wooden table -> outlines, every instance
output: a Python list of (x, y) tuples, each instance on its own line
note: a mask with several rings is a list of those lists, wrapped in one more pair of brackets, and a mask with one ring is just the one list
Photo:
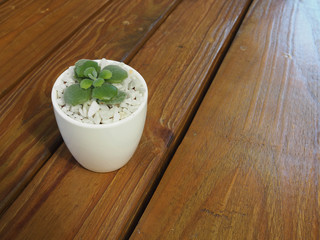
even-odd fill
[[(316, 0), (223, 0), (189, 0), (139, 1), (91, 0), (89, 5), (85, 0), (30, 1), (4, 0), (0, 2), (0, 161), (0, 239), (320, 239), (320, 57), (320, 3)], [(105, 58), (123, 61), (138, 70), (146, 80), (149, 90), (147, 121), (141, 141), (132, 159), (120, 170), (105, 174), (89, 172), (77, 164), (63, 142), (55, 122), (50, 97), (52, 85), (61, 72), (81, 58), (96, 59)]]

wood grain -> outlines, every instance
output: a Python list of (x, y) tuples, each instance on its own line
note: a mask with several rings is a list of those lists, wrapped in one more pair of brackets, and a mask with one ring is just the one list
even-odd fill
[(73, 33), (85, 23), (102, 8), (109, 4), (110, 0), (92, 0), (89, 5), (86, 0), (49, 1), (33, 0), (10, 0), (1, 5), (0, 10), (0, 66), (1, 64), (0, 73), (1, 77), (0, 82), (0, 99), (28, 73), (39, 67), (39, 64), (59, 46), (65, 42)]
[[(178, 143), (182, 133), (195, 110), (200, 97), (209, 83), (211, 76), (237, 29), (251, 1), (196, 1), (188, 0), (180, 3), (177, 7), (131, 61), (130, 65), (138, 70), (147, 81), (150, 96), (149, 100), (146, 127), (140, 144), (134, 156), (125, 167), (113, 173), (101, 174), (92, 173), (83, 169), (72, 159), (70, 166), (66, 163), (71, 157), (64, 145), (39, 172), (25, 190), (8, 210), (0, 221), (0, 234), (5, 239), (13, 238), (18, 239), (32, 237), (36, 239), (63, 239), (67, 238), (84, 239), (121, 239), (128, 236), (146, 202), (156, 180), (161, 174)], [(65, 212), (66, 206), (70, 209)]]
[[(37, 70), (27, 75), (14, 90), (9, 93), (0, 103), (0, 211), (0, 215), (15, 198), (38, 170), (53, 153), (62, 142), (61, 138), (56, 125), (50, 100), (52, 86), (56, 78), (69, 66), (73, 65), (80, 58), (94, 59), (107, 58), (117, 60), (129, 60), (137, 52), (140, 47), (179, 2), (167, 0), (157, 4), (149, 0), (145, 0), (138, 3), (127, 1), (114, 1), (98, 15), (94, 17), (91, 21), (69, 39), (67, 43), (62, 46), (39, 66)], [(84, 7), (78, 5), (79, 11)]]
[(320, 239), (320, 208), (319, 204), (320, 148), (319, 136), (320, 124), (320, 92), (319, 75), (320, 69), (319, 46), (320, 33), (319, 28), (320, 6), (318, 1), (285, 1), (270, 0), (254, 2), (220, 68), (186, 135), (173, 158), (148, 206), (130, 239), (291, 239)]

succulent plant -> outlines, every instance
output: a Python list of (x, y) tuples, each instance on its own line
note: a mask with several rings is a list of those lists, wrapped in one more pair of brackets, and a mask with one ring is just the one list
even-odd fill
[(93, 98), (99, 102), (103, 102), (107, 104), (117, 104), (122, 102), (126, 97), (126, 93), (120, 90), (112, 84), (115, 83), (120, 83), (129, 76), (128, 75), (127, 72), (118, 65), (109, 65), (101, 69), (97, 62), (90, 60), (82, 59), (76, 62), (74, 72), (74, 76), (77, 82), (74, 84), (66, 88), (64, 94), (64, 99), (66, 103), (74, 106), (80, 104), (82, 104), (89, 100)]

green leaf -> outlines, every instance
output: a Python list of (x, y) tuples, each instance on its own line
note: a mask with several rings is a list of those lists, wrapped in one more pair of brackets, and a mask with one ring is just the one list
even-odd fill
[(84, 89), (80, 87), (80, 84), (73, 84), (65, 89), (64, 95), (64, 99), (67, 104), (70, 104), (74, 106), (80, 104), (82, 104), (89, 100), (91, 97), (91, 88), (88, 89)]
[(101, 71), (99, 75), (99, 78), (108, 79), (110, 79), (112, 76), (112, 72), (108, 70), (105, 69)]
[(94, 82), (90, 79), (83, 79), (80, 83), (80, 87), (84, 89), (87, 89), (91, 87), (93, 83)]
[(125, 92), (118, 90), (118, 94), (109, 100), (103, 100), (104, 103), (112, 105), (113, 104), (119, 104), (126, 98), (127, 94)]
[(107, 79), (107, 82), (112, 83), (120, 83), (125, 79), (129, 76), (128, 75), (127, 71), (123, 69), (117, 65), (109, 65), (105, 67), (104, 66), (103, 70), (108, 70), (112, 73), (112, 77), (109, 79)]
[(97, 74), (99, 73), (101, 69), (97, 62), (90, 60), (84, 59), (80, 59), (82, 60), (77, 61), (75, 65), (75, 73), (76, 77), (80, 77), (81, 78), (86, 77), (84, 73), (84, 71), (88, 68), (92, 67), (96, 70)]
[(92, 79), (93, 80), (95, 80), (98, 74), (94, 67), (89, 67), (85, 69), (84, 73), (83, 73), (85, 77), (88, 77)]
[(100, 87), (94, 88), (92, 92), (92, 97), (101, 100), (109, 100), (113, 98), (113, 97), (117, 95), (118, 91), (118, 89), (114, 86), (110, 84), (106, 83), (105, 83)]
[(105, 80), (101, 78), (99, 78), (93, 81), (93, 86), (96, 87), (101, 87), (105, 82)]
[(77, 76), (76, 75), (75, 73), (74, 77), (76, 81), (80, 83), (80, 82), (84, 79)]

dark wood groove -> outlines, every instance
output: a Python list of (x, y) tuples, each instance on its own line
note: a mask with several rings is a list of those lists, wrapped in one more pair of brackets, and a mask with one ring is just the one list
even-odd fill
[[(40, 159), (32, 159), (26, 160), (26, 165), (28, 161), (29, 170), (21, 180), (24, 179), (21, 183), (15, 185), (10, 188), (12, 192), (6, 194), (4, 199), (1, 200), (0, 208), (1, 216), (21, 192), (26, 185), (31, 181), (33, 177), (43, 165), (52, 155), (62, 142), (60, 135), (57, 128), (53, 129), (49, 131), (44, 131), (42, 135), (37, 135), (38, 142), (32, 147), (29, 149), (34, 149), (36, 145), (42, 144), (41, 138), (45, 137), (50, 135), (50, 140), (45, 144), (50, 147), (50, 151), (44, 150), (43, 147), (35, 151), (39, 152), (34, 157), (40, 156)], [(164, 11), (158, 16), (155, 19), (149, 27), (146, 21), (146, 25), (148, 28), (137, 37), (137, 42), (132, 44), (128, 49), (124, 44), (122, 47), (122, 51), (118, 53), (112, 53), (111, 57), (118, 60), (122, 59), (126, 62), (130, 61), (143, 45), (147, 41), (166, 18), (181, 1), (182, 0), (178, 0), (168, 4), (168, 7), (164, 7)], [(19, 91), (27, 85), (29, 89), (33, 85), (29, 79), (38, 79), (39, 74), (31, 72), (25, 77), (26, 80), (21, 81), (17, 86), (6, 95), (6, 99), (0, 106), (1, 110), (5, 114), (12, 112), (11, 106), (11, 102), (17, 103), (17, 97), (24, 93), (20, 92), (17, 96), (15, 90)], [(34, 121), (34, 115), (38, 115), (40, 113), (30, 113), (35, 111), (31, 109), (26, 112), (24, 118), (28, 117), (28, 121), (18, 119), (12, 121), (11, 118), (3, 116), (0, 120), (0, 125), (9, 127), (14, 122), (22, 129), (24, 129), (29, 120)], [(84, 27), (78, 27), (76, 32), (65, 42), (53, 51), (51, 53), (46, 59), (43, 59), (40, 65), (46, 66), (57, 53), (61, 55), (63, 51), (73, 44), (68, 43), (68, 40), (75, 41), (74, 36), (81, 35), (81, 32)], [(34, 127), (28, 128), (17, 136), (15, 141), (11, 143), (11, 146), (16, 146), (17, 142), (23, 143), (23, 141), (19, 141), (19, 139), (29, 136), (31, 132), (37, 129), (38, 121), (33, 123)], [(50, 99), (45, 99), (46, 104), (45, 108), (49, 118), (46, 118), (46, 126), (56, 126), (55, 121), (51, 112)], [(12, 151), (10, 146), (0, 154), (0, 162), (7, 161)], [(11, 170), (6, 168), (7, 174), (12, 174), (12, 170), (16, 171), (16, 166), (14, 162), (21, 162), (21, 157), (11, 159), (10, 164), (13, 164)], [(100, 18), (104, 16), (103, 9), (99, 9), (99, 14), (92, 18), (92, 22), (96, 22)], [(5, 131), (1, 134), (8, 134), (8, 131), (17, 132), (16, 127)], [(41, 67), (40, 72), (49, 72)], [(5, 181), (4, 175), (1, 176), (1, 181)], [(48, 92), (50, 89), (50, 85), (49, 87), (45, 87)], [(32, 161), (36, 164), (31, 168)], [(82, 54), (82, 58), (87, 58), (88, 57)], [(91, 23), (87, 23), (87, 27), (91, 25)], [(63, 68), (68, 65), (61, 65)], [(106, 56), (104, 55), (98, 57), (100, 58)], [(121, 50), (121, 42), (119, 50)], [(57, 72), (57, 68), (53, 71)], [(59, 60), (52, 60), (57, 62)], [(38, 88), (42, 88), (41, 86), (37, 87)], [(4, 126), (2, 129), (6, 129)], [(92, 58), (96, 57), (90, 56)]]
[[(70, 38), (84, 26), (88, 24), (87, 22), (94, 16), (98, 14), (103, 11), (104, 8), (114, 0), (110, 0), (105, 2), (100, 8), (88, 15), (86, 15), (87, 17), (85, 20), (81, 19), (82, 23), (71, 31), (66, 35), (62, 35), (63, 39), (56, 44), (52, 49), (40, 57), (37, 57), (35, 61), (34, 58), (29, 62), (29, 66), (27, 70), (23, 69), (21, 75), (18, 74), (19, 77), (15, 79), (10, 79), (5, 86), (5, 88), (0, 90), (0, 99), (4, 98), (7, 94), (16, 88), (22, 80), (32, 72), (36, 70), (38, 66), (45, 62), (48, 57), (52, 55), (55, 51), (65, 44)], [(14, 54), (21, 54), (19, 53), (14, 53), (14, 49), (13, 51)]]
[(212, 65), (212, 70), (208, 72), (207, 78), (209, 79), (200, 93), (199, 97), (190, 111), (190, 114), (186, 117), (186, 122), (183, 126), (180, 133), (173, 137), (173, 140), (176, 136), (176, 140), (169, 144), (169, 148), (167, 154), (164, 158), (168, 159), (165, 163), (161, 168), (159, 172), (151, 182), (152, 184), (147, 192), (146, 196), (141, 199), (141, 205), (136, 208), (136, 212), (132, 215), (136, 216), (133, 218), (131, 223), (129, 223), (128, 232), (124, 233), (123, 237), (120, 239), (129, 239), (137, 225), (140, 219), (147, 207), (154, 193), (159, 185), (161, 180), (173, 157), (175, 153), (179, 147), (183, 139), (187, 133), (192, 122), (197, 113), (198, 109), (202, 102), (221, 65), (240, 28), (243, 21), (253, 1), (253, 0), (243, 9), (243, 13), (241, 13), (239, 18), (237, 22), (234, 26), (231, 34), (224, 44), (226, 46), (222, 48), (222, 52), (219, 58), (215, 62), (217, 63)]

